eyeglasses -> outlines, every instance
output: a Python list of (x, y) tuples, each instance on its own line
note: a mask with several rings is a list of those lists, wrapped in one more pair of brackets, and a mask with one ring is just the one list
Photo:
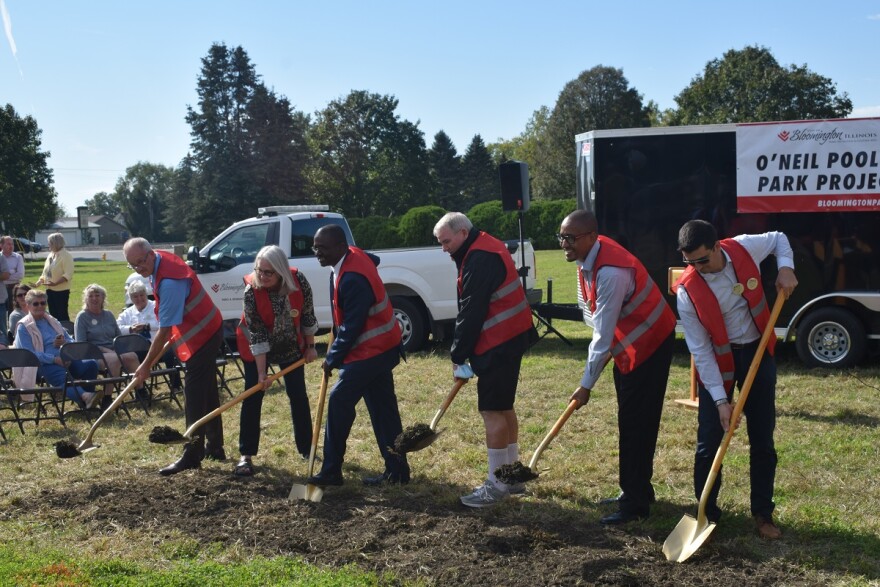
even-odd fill
[(316, 253), (323, 251), (327, 251), (333, 247), (322, 245), (316, 245), (311, 247), (312, 251)]
[(689, 259), (683, 258), (682, 260), (685, 265), (704, 265), (709, 263), (711, 259), (711, 254), (695, 259)]
[(592, 233), (588, 232), (577, 235), (565, 234), (557, 234), (555, 235), (561, 247), (562, 243), (566, 243), (571, 246), (579, 239)]
[(270, 269), (267, 269), (255, 268), (255, 272), (262, 276), (266, 276), (270, 277), (275, 275), (277, 274), (274, 270)]
[(30, 305), (34, 307), (46, 306), (48, 301), (44, 300), (42, 301), (34, 301), (29, 304)]
[(144, 265), (149, 257), (151, 251), (144, 255), (144, 257), (134, 263), (130, 263), (126, 266), (130, 269), (135, 270)]

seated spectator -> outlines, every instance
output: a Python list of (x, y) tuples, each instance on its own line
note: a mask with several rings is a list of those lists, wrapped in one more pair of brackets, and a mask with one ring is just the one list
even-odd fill
[(27, 313), (27, 308), (25, 305), (25, 299), (26, 293), (32, 288), (25, 284), (17, 284), (13, 290), (13, 308), (8, 318), (8, 334), (10, 342), (14, 341), (17, 324)]
[[(120, 359), (113, 348), (113, 340), (122, 333), (112, 313), (105, 309), (106, 291), (102, 286), (93, 283), (87, 286), (83, 293), (83, 309), (77, 314), (74, 324), (75, 339), (79, 342), (90, 342), (99, 348), (103, 353), (105, 365), (111, 376), (118, 377), (121, 372), (121, 364)], [(141, 363), (135, 353), (127, 353), (121, 357), (129, 373), (133, 373)], [(106, 384), (104, 392), (109, 396), (112, 392), (112, 384)], [(136, 391), (138, 399), (144, 397), (144, 391), (140, 389)]]
[[(133, 281), (128, 286), (127, 294), (130, 298), (133, 304), (121, 312), (117, 319), (117, 323), (122, 334), (131, 333), (139, 334), (152, 341), (152, 336), (159, 328), (159, 324), (155, 310), (155, 302), (148, 299), (148, 289), (142, 281)], [(162, 358), (168, 369), (177, 366), (176, 356), (173, 350), (169, 349)], [(170, 374), (171, 386), (175, 391), (183, 389), (179, 373), (175, 372)]]
[[(66, 370), (60, 356), (60, 346), (73, 340), (56, 319), (47, 313), (47, 296), (43, 290), (33, 289), (27, 292), (25, 299), (28, 314), (18, 322), (15, 339), (15, 347), (29, 350), (37, 356), (41, 364), (37, 372), (52, 386), (63, 387), (66, 379)], [(86, 387), (68, 386), (67, 396), (81, 407), (91, 408), (102, 398), (103, 392)], [(80, 379), (94, 379), (98, 373), (98, 362), (91, 360), (77, 360), (70, 363), (69, 370), (74, 377)]]
[(142, 276), (136, 272), (132, 272), (127, 278), (124, 285), (125, 295), (124, 303), (126, 308), (130, 307), (134, 303), (130, 298), (130, 289), (133, 283), (139, 283), (144, 286), (148, 299), (153, 300), (153, 293), (150, 279)]

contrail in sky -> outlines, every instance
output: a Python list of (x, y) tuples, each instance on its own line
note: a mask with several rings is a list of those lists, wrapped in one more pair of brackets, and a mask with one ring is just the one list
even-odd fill
[(23, 79), (23, 72), (17, 59), (17, 51), (15, 41), (12, 32), (12, 23), (7, 9), (5, 4), (5, 0), (0, 0), (0, 15), (2, 15), (4, 30), (12, 52), (13, 57), (19, 70), (20, 74)]

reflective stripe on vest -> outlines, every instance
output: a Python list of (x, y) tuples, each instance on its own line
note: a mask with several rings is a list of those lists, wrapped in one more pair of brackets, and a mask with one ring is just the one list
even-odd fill
[[(375, 265), (370, 257), (359, 248), (350, 246), (334, 283), (340, 284), (344, 274), (350, 271), (363, 276), (368, 282), (372, 290), (376, 302), (370, 307), (363, 330), (343, 360), (343, 364), (371, 358), (400, 345), (401, 331), (386, 292)], [(338, 304), (339, 287), (333, 286), (333, 314), (334, 322), (337, 326), (344, 323), (344, 313)]]
[(532, 328), (532, 316), (519, 275), (505, 244), (484, 232), (480, 233), (470, 246), (462, 261), (457, 282), (459, 298), (462, 292), (463, 270), (466, 265), (468, 256), (476, 249), (498, 255), (505, 267), (505, 277), (501, 286), (490, 294), (488, 310), (478, 339), (474, 349), (475, 355), (480, 355), (497, 346)]
[(650, 277), (641, 262), (620, 245), (610, 238), (599, 236), (596, 244), (600, 247), (592, 270), (591, 281), (587, 285), (582, 271), (578, 271), (581, 294), (588, 303), (591, 312), (596, 312), (597, 284), (597, 277), (599, 269), (605, 266), (633, 269), (635, 285), (633, 294), (629, 300), (625, 300), (615, 326), (611, 351), (616, 367), (624, 374), (631, 372), (655, 352), (674, 330), (676, 322), (675, 316), (656, 285)]
[(173, 339), (172, 346), (180, 361), (186, 361), (222, 327), (222, 316), (202, 286), (196, 275), (188, 265), (176, 256), (157, 252), (158, 264), (154, 278), (154, 295), (156, 299), (155, 312), (158, 319), (161, 300), (160, 283), (166, 278), (179, 280), (188, 279), (190, 283), (189, 293), (185, 301), (182, 323), (171, 327)]

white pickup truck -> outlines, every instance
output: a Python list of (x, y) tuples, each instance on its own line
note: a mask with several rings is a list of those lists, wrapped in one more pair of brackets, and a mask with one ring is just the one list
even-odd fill
[[(188, 263), (196, 272), (202, 284), (220, 310), (230, 333), (240, 319), (244, 286), (243, 277), (252, 270), (256, 255), (263, 246), (274, 244), (287, 251), (290, 265), (303, 272), (312, 286), (316, 316), (321, 330), (332, 327), (329, 292), (330, 267), (320, 267), (312, 251), (313, 236), (321, 226), (337, 223), (345, 231), (349, 244), (355, 245), (347, 220), (340, 214), (328, 212), (326, 206), (276, 206), (259, 209), (259, 216), (234, 223), (202, 248), (191, 247), (187, 256)], [(369, 251), (380, 257), (379, 273), (391, 298), (395, 314), (402, 328), (404, 349), (415, 352), (423, 347), (432, 333), (437, 341), (445, 337), (457, 314), (456, 271), (454, 261), (439, 246)], [(535, 258), (531, 242), (524, 241), (525, 264), (529, 269), (526, 282), (530, 303), (541, 302), (542, 291), (534, 289), (535, 277)], [(508, 247), (518, 267), (522, 265), (523, 256), (517, 241), (510, 241)]]

